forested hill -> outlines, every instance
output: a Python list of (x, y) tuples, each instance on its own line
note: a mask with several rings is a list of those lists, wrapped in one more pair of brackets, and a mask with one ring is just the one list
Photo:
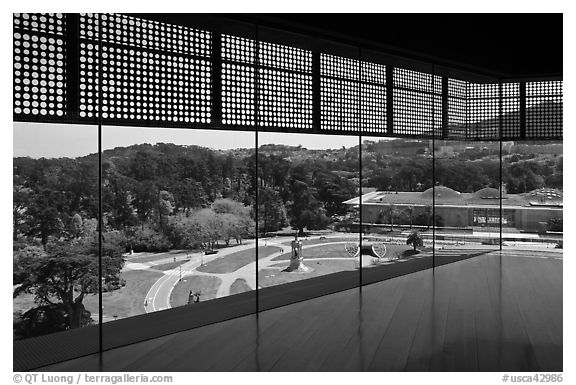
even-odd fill
[[(202, 208), (209, 208), (217, 199), (229, 199), (253, 210), (255, 201), (255, 155), (253, 149), (215, 150), (202, 147), (161, 143), (120, 147), (103, 152), (103, 206), (106, 225), (112, 229), (123, 229), (133, 226), (160, 226), (172, 216), (190, 213)], [(262, 188), (259, 205), (270, 205), (262, 208), (275, 213), (275, 218), (266, 218), (266, 229), (271, 230), (289, 222), (298, 227), (320, 227), (328, 223), (332, 216), (345, 214), (346, 208), (341, 202), (356, 195), (359, 188), (358, 147), (323, 150), (309, 150), (300, 146), (264, 145), (259, 150), (258, 184)], [(14, 158), (14, 237), (24, 234), (45, 236), (58, 227), (55, 222), (67, 223), (76, 213), (83, 218), (96, 218), (98, 210), (98, 157), (93, 154), (77, 158), (44, 159)], [(385, 146), (378, 146), (371, 142), (365, 142), (363, 149), (362, 185), (383, 190), (422, 191), (432, 186), (432, 160), (425, 142), (420, 143), (422, 150), (390, 153), (387, 149), (396, 143), (388, 141)], [(503, 160), (503, 179), (510, 193), (521, 193), (542, 187), (562, 188), (562, 160), (561, 145), (523, 143), (507, 147)], [(490, 147), (467, 148), (460, 143), (447, 143), (444, 148), (453, 148), (448, 157), (437, 157), (436, 172), (438, 183), (462, 192), (472, 192), (482, 187), (499, 185), (499, 163), (498, 150)]]

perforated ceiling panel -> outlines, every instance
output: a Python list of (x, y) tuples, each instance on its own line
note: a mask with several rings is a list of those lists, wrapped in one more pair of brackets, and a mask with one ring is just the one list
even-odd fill
[(25, 117), (62, 117), (66, 115), (66, 71), (65, 60), (66, 52), (64, 30), (64, 16), (60, 14), (25, 14), (14, 13), (13, 18), (13, 76), (14, 86), (13, 110), (16, 120), (18, 116)]
[(508, 139), (517, 139), (521, 137), (520, 116), (520, 83), (502, 83), (502, 137)]
[[(230, 128), (237, 126), (289, 132), (315, 132), (319, 123), (321, 131), (333, 134), (341, 132), (399, 136), (428, 137), (434, 134), (445, 138), (477, 140), (562, 138), (562, 81), (524, 83), (503, 83), (500, 95), (500, 83), (478, 84), (452, 79), (444, 83), (440, 77), (406, 68), (387, 68), (384, 64), (363, 61), (361, 49), (299, 35), (297, 39), (280, 31), (248, 37), (247, 31), (258, 32), (258, 27), (244, 23), (239, 29), (226, 25), (226, 31), (238, 30), (244, 37), (219, 34), (222, 20), (202, 21), (202, 27), (176, 25), (119, 14), (17, 14), (13, 14), (13, 115), (15, 121), (97, 124), (97, 117), (102, 117), (104, 124), (169, 127)], [(374, 61), (386, 60), (386, 56), (369, 54)], [(319, 47), (317, 52), (295, 47), (296, 43), (299, 47)], [(255, 36), (271, 41), (255, 41)], [(339, 56), (346, 50), (348, 57)]]
[(562, 81), (551, 81), (549, 82), (532, 82), (526, 83), (526, 136), (529, 138), (561, 138), (563, 135), (563, 85)]
[(393, 76), (394, 86), (393, 110), (394, 120), (394, 133), (400, 135), (413, 135), (430, 136), (434, 135), (433, 127), (437, 130), (441, 129), (442, 117), (441, 86), (441, 79), (430, 74), (399, 68), (394, 68)]
[[(98, 98), (94, 89), (98, 79), (98, 36), (102, 38), (102, 117), (107, 123), (144, 121), (153, 122), (168, 122), (183, 125), (192, 123), (201, 124), (209, 124), (211, 117), (211, 63), (209, 59), (211, 49), (210, 32), (155, 22), (140, 20), (128, 16), (102, 14), (99, 21), (98, 14), (82, 14), (80, 20), (80, 118), (93, 118), (97, 112)], [(97, 30), (100, 21), (103, 29)]]
[(461, 80), (451, 79), (449, 77), (448, 82), (448, 138), (453, 139), (466, 139), (466, 102), (467, 82)]
[(310, 130), (312, 126), (312, 52), (296, 48), (263, 42), (260, 42), (258, 63), (260, 67), (258, 76), (259, 98), (258, 124), (265, 127), (293, 128), (299, 130)]
[(374, 133), (386, 133), (387, 127), (387, 106), (386, 69), (385, 65), (325, 54), (321, 54), (321, 129), (353, 132)]
[(360, 78), (360, 62), (357, 60), (329, 55), (325, 54), (321, 54), (320, 60), (321, 82), (321, 129), (345, 131), (359, 131), (360, 125), (359, 106), (360, 84), (358, 81)]
[(500, 111), (499, 88), (499, 84), (482, 84), (468, 83), (467, 88), (467, 93), (468, 97), (467, 104), (467, 139), (478, 140), (491, 140), (500, 138), (500, 124), (499, 115)]
[(225, 125), (255, 126), (255, 69), (253, 65), (255, 63), (256, 47), (256, 43), (254, 40), (226, 35), (222, 35), (222, 123)]

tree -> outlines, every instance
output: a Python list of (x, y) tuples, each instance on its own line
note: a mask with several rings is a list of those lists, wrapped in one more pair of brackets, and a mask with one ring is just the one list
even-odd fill
[[(35, 327), (34, 320), (50, 318), (61, 321), (61, 317), (47, 315), (47, 313), (61, 312), (64, 316), (64, 328), (77, 328), (89, 323), (89, 313), (84, 309), (83, 301), (86, 295), (98, 293), (99, 284), (98, 275), (99, 267), (97, 234), (92, 231), (77, 239), (64, 239), (49, 243), (44, 256), (36, 253), (25, 253), (18, 255), (14, 265), (15, 274), (23, 277), (21, 284), (13, 291), (14, 298), (23, 293), (33, 294), (37, 308), (34, 314), (28, 314), (29, 327)], [(102, 273), (103, 283), (110, 287), (118, 287), (120, 282), (120, 272), (125, 261), (122, 256), (123, 245), (119, 244), (119, 238), (111, 234), (103, 234), (102, 245)], [(61, 330), (62, 324), (54, 324), (49, 332)], [(43, 324), (43, 329), (48, 326)]]
[(48, 192), (45, 191), (38, 194), (33, 200), (27, 210), (28, 226), (28, 231), (25, 235), (32, 236), (39, 236), (43, 247), (46, 248), (50, 236), (58, 234), (63, 230), (63, 225), (60, 219), (60, 212), (54, 207), (52, 207)]
[(279, 193), (275, 190), (273, 188), (264, 186), (260, 188), (258, 198), (258, 219), (259, 223), (258, 225), (259, 231), (263, 231), (264, 236), (270, 231), (275, 231), (279, 230), (288, 224), (286, 209)]
[(417, 247), (422, 247), (423, 245), (423, 239), (419, 232), (417, 231), (412, 231), (408, 236), (406, 242), (407, 245), (412, 245), (415, 252), (417, 249)]
[(296, 180), (291, 183), (290, 189), (291, 191), (291, 200), (288, 204), (288, 211), (290, 218), (290, 222), (294, 229), (298, 229), (300, 234), (304, 234), (304, 228), (315, 229), (323, 229), (328, 225), (329, 220), (324, 213), (324, 209), (321, 202), (315, 196), (315, 190), (302, 181)]

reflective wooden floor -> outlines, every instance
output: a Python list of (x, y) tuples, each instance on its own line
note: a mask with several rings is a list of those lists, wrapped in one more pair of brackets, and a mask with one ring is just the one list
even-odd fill
[(101, 356), (93, 355), (49, 366), (41, 370), (50, 371), (281, 371), (562, 371), (562, 258), (529, 257), (527, 252), (513, 252), (494, 252), (458, 262), (364, 286), (362, 290), (350, 290), (231, 320), (107, 351)]

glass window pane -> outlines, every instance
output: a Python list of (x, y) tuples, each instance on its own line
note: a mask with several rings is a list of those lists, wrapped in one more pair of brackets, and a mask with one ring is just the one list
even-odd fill
[[(500, 248), (500, 145), (500, 141), (475, 141), (435, 140), (435, 147), (435, 222), (436, 228), (435, 237), (436, 251), (435, 260), (437, 265), (484, 254)], [(512, 202), (507, 195), (503, 193), (502, 198), (503, 207)]]
[[(254, 152), (255, 133), (200, 130), (120, 127), (103, 127), (103, 183), (104, 239), (110, 246), (121, 249), (122, 259), (121, 273), (115, 278), (105, 282), (103, 297), (103, 321), (108, 322), (180, 307), (189, 307), (192, 315), (174, 322), (184, 328), (199, 326), (202, 318), (193, 314), (225, 319), (231, 306), (211, 307), (209, 316), (204, 303), (237, 294), (242, 300), (244, 314), (255, 312), (255, 235)], [(140, 330), (120, 336), (104, 329), (105, 344), (117, 344), (142, 337)], [(92, 308), (97, 309), (97, 300), (89, 304)], [(175, 331), (166, 326), (161, 332)], [(106, 259), (108, 244), (102, 251)]]
[(258, 208), (260, 240), (258, 283), (260, 287), (260, 309), (265, 309), (357, 286), (359, 282), (359, 265), (357, 252), (358, 238), (358, 224), (351, 201), (358, 198), (359, 175), (358, 164), (358, 137), (309, 135), (270, 133), (259, 133), (258, 164)]
[[(60, 332), (57, 338), (46, 344), (53, 345), (57, 340), (62, 348), (74, 344), (72, 351), (76, 354), (88, 354), (98, 350), (98, 338), (85, 338), (78, 347), (78, 342), (65, 338), (68, 331), (91, 326), (97, 322), (98, 311), (87, 305), (98, 293), (98, 240), (97, 233), (98, 211), (98, 184), (97, 127), (91, 126), (21, 123), (15, 123), (13, 127), (13, 287), (14, 291), (13, 308), (13, 333), (15, 341)], [(30, 358), (25, 364), (40, 364)], [(59, 359), (57, 351), (53, 358)]]
[(399, 138), (362, 137), (362, 216), (363, 240), (362, 244), (363, 266), (363, 283), (369, 283), (399, 275), (432, 267), (432, 165), (431, 141)]

